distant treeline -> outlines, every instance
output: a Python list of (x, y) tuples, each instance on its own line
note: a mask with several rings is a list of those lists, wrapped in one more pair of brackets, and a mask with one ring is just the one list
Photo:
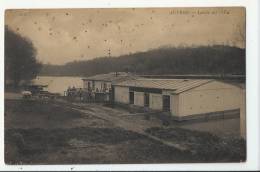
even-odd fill
[(145, 52), (139, 52), (134, 54), (124, 55), (117, 57), (102, 57), (91, 60), (70, 62), (63, 65), (55, 65), (45, 64), (41, 71), (41, 75), (70, 76), (89, 76), (102, 73), (121, 71), (145, 75), (154, 75), (173, 74), (177, 75), (188, 74), (192, 74), (203, 75), (208, 74), (221, 75), (230, 74), (245, 75), (245, 50), (240, 48), (221, 45), (215, 45), (213, 46), (167, 48), (156, 49)]

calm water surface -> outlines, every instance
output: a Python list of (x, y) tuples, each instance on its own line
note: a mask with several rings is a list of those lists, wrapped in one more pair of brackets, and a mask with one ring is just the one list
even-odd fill
[(76, 77), (58, 76), (38, 76), (37, 78), (33, 80), (34, 85), (35, 84), (47, 85), (49, 86), (45, 89), (48, 91), (54, 93), (59, 93), (63, 95), (65, 90), (70, 86), (71, 87), (82, 88), (83, 86), (83, 84), (82, 77)]

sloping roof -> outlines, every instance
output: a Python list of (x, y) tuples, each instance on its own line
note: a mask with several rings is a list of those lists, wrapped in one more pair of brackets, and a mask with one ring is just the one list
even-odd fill
[(151, 79), (142, 78), (138, 79), (129, 80), (121, 82), (120, 82), (114, 85), (120, 86), (133, 87), (149, 88), (153, 88), (165, 90), (171, 90), (175, 93), (177, 94), (191, 89), (210, 82), (214, 80), (202, 79)]
[(100, 74), (85, 78), (81, 79), (84, 80), (90, 80), (99, 81), (114, 82), (125, 81), (123, 80), (133, 79), (140, 78), (130, 73), (122, 72), (112, 72), (110, 73), (104, 74)]
[(219, 82), (223, 82), (237, 87), (241, 89), (245, 89), (246, 87), (245, 83), (243, 82), (227, 81), (224, 81), (218, 80)]

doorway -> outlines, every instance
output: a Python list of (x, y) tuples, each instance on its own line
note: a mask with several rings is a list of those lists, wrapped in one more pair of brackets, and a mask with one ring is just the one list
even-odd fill
[(149, 93), (144, 93), (144, 105), (145, 107), (149, 107)]
[(129, 93), (129, 102), (130, 104), (134, 104), (134, 93), (135, 92), (131, 91)]
[(168, 95), (163, 95), (163, 111), (170, 111), (170, 96)]

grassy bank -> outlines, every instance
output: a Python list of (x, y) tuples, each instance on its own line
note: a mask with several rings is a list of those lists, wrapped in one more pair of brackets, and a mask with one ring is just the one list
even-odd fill
[(219, 137), (215, 135), (205, 132), (193, 131), (181, 128), (173, 127), (175, 128), (162, 128), (156, 127), (154, 128), (149, 128), (146, 132), (154, 136), (158, 137), (162, 139), (176, 143), (188, 148), (196, 159), (200, 161), (208, 162), (221, 161), (226, 162), (224, 161), (236, 162), (245, 161), (246, 157), (246, 144), (244, 140), (239, 138), (231, 137)]
[[(83, 113), (74, 109), (68, 104), (64, 104), (53, 101), (26, 101), (22, 100), (5, 100), (5, 162), (8, 164), (80, 164), (123, 163), (164, 163), (197, 162), (238, 162), (245, 159), (245, 143), (238, 139), (222, 140), (224, 139), (206, 133), (187, 130), (178, 128), (160, 127), (147, 129), (146, 133), (162, 139), (187, 146), (190, 151), (184, 151), (165, 145), (142, 134), (127, 129), (123, 127), (117, 127), (115, 122), (96, 117), (93, 113), (100, 113), (99, 116), (105, 116), (113, 114), (116, 109), (107, 110), (100, 105), (86, 105)], [(130, 125), (139, 125), (137, 121)], [(126, 119), (122, 117), (122, 120)]]

